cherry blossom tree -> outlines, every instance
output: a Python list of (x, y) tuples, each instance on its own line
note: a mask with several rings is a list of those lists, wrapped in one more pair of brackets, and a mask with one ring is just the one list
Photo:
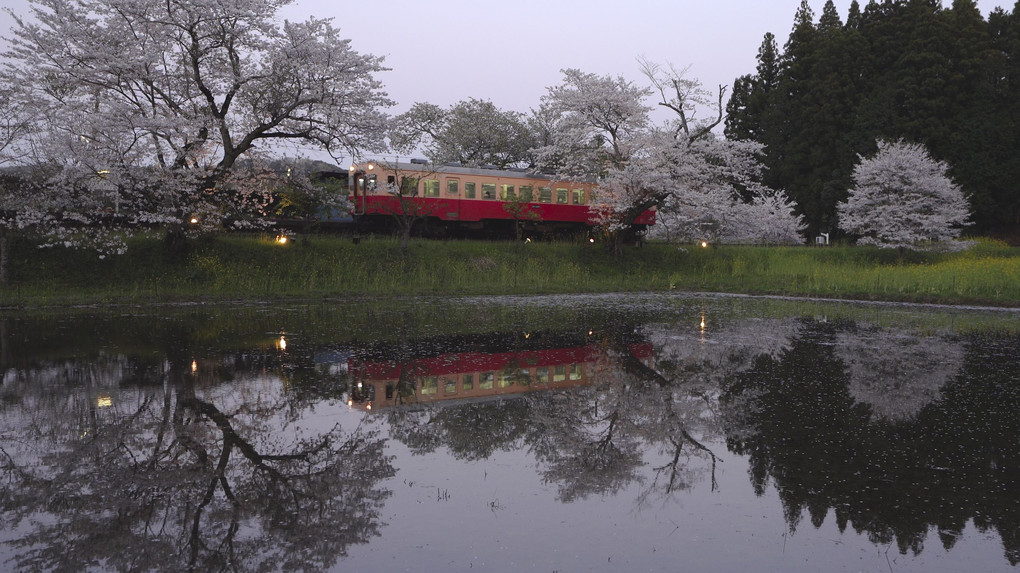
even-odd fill
[[(113, 220), (165, 226), (172, 244), (178, 243), (192, 219), (211, 226), (238, 222), (268, 205), (268, 170), (257, 168), (257, 159), (279, 145), (314, 146), (336, 158), (382, 148), (387, 119), (379, 110), (391, 104), (374, 75), (383, 70), (382, 58), (356, 53), (329, 20), (312, 18), (300, 23), (280, 22), (279, 12), (290, 0), (172, 0), (161, 4), (139, 0), (32, 0), (29, 16), (16, 16), (3, 73), (3, 82), (24, 87), (26, 101), (46, 120), (36, 127), (35, 159), (58, 167), (51, 187), (67, 196), (58, 218), (70, 218), (76, 225)], [(81, 237), (66, 236), (62, 239), (73, 244)]]
[[(542, 106), (559, 115), (552, 127), (551, 144), (537, 149), (539, 166), (564, 178), (594, 180), (599, 187), (592, 208), (600, 224), (609, 232), (615, 249), (635, 235), (635, 220), (648, 209), (659, 208), (668, 220), (671, 215), (703, 227), (706, 223), (720, 229), (717, 215), (726, 210), (737, 220), (758, 215), (753, 209), (787, 214), (782, 228), (799, 228), (799, 221), (790, 210), (777, 208), (788, 203), (785, 196), (760, 184), (762, 145), (746, 141), (730, 141), (716, 136), (712, 131), (722, 120), (723, 86), (714, 96), (697, 81), (686, 76), (686, 71), (641, 60), (642, 71), (653, 87), (642, 88), (624, 79), (565, 70), (563, 84), (549, 89)], [(658, 106), (672, 111), (670, 119), (658, 125), (649, 116), (653, 108), (644, 102), (652, 95), (658, 95)], [(713, 115), (703, 120), (697, 116), (698, 110), (707, 106), (713, 109)], [(747, 202), (751, 207), (736, 207)]]
[(968, 223), (970, 215), (968, 201), (959, 188), (947, 175), (948, 166), (943, 162), (932, 159), (923, 145), (901, 141), (893, 142), (879, 141), (877, 154), (869, 158), (862, 157), (853, 174), (854, 186), (850, 191), (847, 201), (838, 205), (839, 225), (843, 230), (858, 237), (858, 242), (888, 248), (921, 249), (927, 244), (949, 241), (959, 236), (962, 228)]
[(30, 148), (27, 144), (36, 119), (32, 114), (31, 107), (27, 105), (22, 92), (16, 85), (0, 84), (0, 286), (9, 286), (9, 247), (11, 236), (27, 226), (31, 218), (23, 217), (31, 202), (25, 199), (32, 195), (31, 191), (37, 187), (33, 183), (35, 174), (23, 164), (23, 159), (30, 155)]
[(795, 204), (781, 191), (766, 192), (752, 198), (750, 202), (745, 202), (724, 187), (716, 187), (681, 198), (671, 197), (659, 209), (656, 224), (650, 231), (651, 236), (679, 242), (700, 242), (738, 244), (802, 244), (804, 224), (801, 216), (795, 212)]

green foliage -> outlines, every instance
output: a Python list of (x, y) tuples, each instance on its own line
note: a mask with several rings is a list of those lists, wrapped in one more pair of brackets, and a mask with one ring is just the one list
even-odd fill
[(397, 239), (367, 238), (356, 245), (347, 238), (310, 236), (281, 246), (270, 237), (223, 236), (196, 242), (186, 258), (167, 261), (158, 238), (132, 239), (128, 254), (111, 258), (83, 257), (79, 251), (59, 249), (39, 250), (21, 240), (12, 246), (12, 286), (0, 291), (0, 306), (38, 306), (116, 302), (266, 300), (285, 298), (326, 299), (353, 297), (625, 292), (679, 290), (862, 299), (1020, 306), (1020, 250), (987, 240), (962, 253), (899, 253), (886, 249), (855, 247), (686, 247), (656, 244), (634, 249), (621, 259), (592, 244), (582, 243), (435, 241), (413, 240), (405, 256)]

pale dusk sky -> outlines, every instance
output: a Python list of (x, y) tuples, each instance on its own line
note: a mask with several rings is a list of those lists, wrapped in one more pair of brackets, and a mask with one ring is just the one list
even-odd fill
[[(490, 100), (500, 109), (526, 112), (538, 106), (548, 87), (560, 83), (563, 68), (577, 68), (585, 72), (622, 76), (644, 85), (636, 58), (640, 57), (681, 68), (689, 66), (688, 77), (699, 79), (711, 91), (721, 84), (730, 88), (736, 76), (754, 72), (757, 51), (766, 32), (774, 33), (781, 50), (790, 32), (800, 0), (719, 0), (709, 1), (631, 0), (627, 2), (599, 0), (517, 0), (512, 3), (473, 2), (468, 0), (385, 0), (351, 3), (322, 0), (297, 0), (281, 12), (284, 19), (303, 20), (310, 16), (331, 18), (356, 51), (385, 57), (390, 70), (378, 76), (397, 105), (390, 113), (400, 113), (416, 102), (428, 102), (445, 107), (468, 98)], [(4, 0), (4, 5), (18, 14), (28, 13), (28, 0)], [(978, 0), (978, 5), (985, 16), (1004, 0)], [(0, 13), (1, 34), (8, 37), (13, 19), (5, 12)], [(836, 0), (835, 4), (844, 22), (851, 0)], [(825, 0), (811, 0), (816, 22)]]

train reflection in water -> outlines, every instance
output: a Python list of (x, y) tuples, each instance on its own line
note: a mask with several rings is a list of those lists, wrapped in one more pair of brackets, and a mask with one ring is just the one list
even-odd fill
[[(608, 359), (605, 343), (589, 332), (580, 336), (558, 333), (493, 334), (465, 339), (433, 341), (415, 346), (416, 352), (407, 352), (407, 346), (394, 345), (356, 353), (347, 362), (352, 384), (348, 404), (359, 409), (370, 410), (401, 405), (424, 404), (455, 400), (479, 400), (536, 391), (568, 388), (590, 384), (597, 375), (599, 362)], [(653, 349), (651, 343), (641, 340), (631, 340), (624, 343), (629, 352), (647, 366), (652, 367)]]

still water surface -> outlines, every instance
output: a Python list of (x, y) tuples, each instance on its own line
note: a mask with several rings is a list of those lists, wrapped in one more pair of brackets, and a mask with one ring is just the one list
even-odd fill
[(911, 571), (1020, 571), (1020, 316), (1014, 311), (808, 302), (729, 297), (619, 295), (209, 307), (125, 308), (64, 314), (7, 314), (0, 323), (0, 569), (72, 571)]

